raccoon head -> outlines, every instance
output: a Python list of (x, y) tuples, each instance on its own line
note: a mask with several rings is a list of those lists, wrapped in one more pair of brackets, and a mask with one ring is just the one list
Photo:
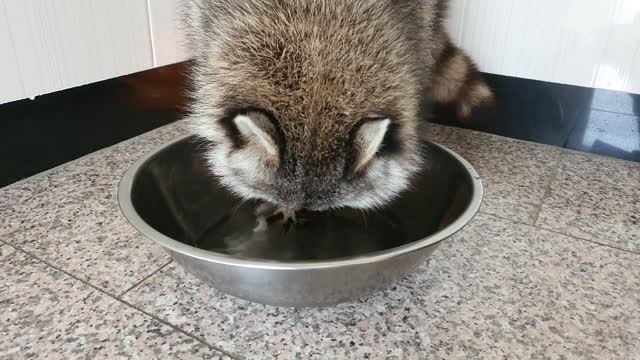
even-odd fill
[(417, 10), (394, 1), (365, 1), (343, 0), (327, 5), (323, 2), (287, 0), (270, 2), (244, 0), (229, 10), (221, 0), (208, 2), (204, 13), (192, 35), (192, 48), (194, 55), (194, 130), (212, 143), (207, 155), (212, 170), (230, 190), (245, 198), (263, 199), (289, 209), (306, 209), (318, 211), (339, 207), (372, 208), (383, 206), (408, 187), (411, 177), (422, 167), (419, 146), (421, 103), (426, 61), (416, 34), (429, 35)]

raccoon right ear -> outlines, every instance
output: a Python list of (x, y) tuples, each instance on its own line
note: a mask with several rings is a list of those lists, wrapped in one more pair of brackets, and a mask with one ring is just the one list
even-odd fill
[(383, 146), (383, 142), (390, 128), (391, 120), (387, 118), (383, 118), (365, 122), (360, 127), (355, 135), (354, 144), (357, 154), (355, 158), (355, 163), (352, 168), (353, 173), (357, 173), (360, 171), (373, 159)]

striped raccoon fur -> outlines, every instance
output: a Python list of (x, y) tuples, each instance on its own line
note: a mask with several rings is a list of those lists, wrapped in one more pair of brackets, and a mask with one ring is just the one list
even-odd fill
[(471, 118), (475, 109), (493, 103), (493, 93), (483, 81), (469, 57), (452, 44), (444, 29), (447, 0), (183, 0), (183, 18), (189, 50), (194, 62), (192, 71), (193, 99), (192, 113), (194, 131), (211, 144), (206, 154), (212, 171), (231, 191), (244, 198), (260, 199), (276, 204), (290, 214), (302, 208), (317, 211), (343, 207), (369, 209), (383, 206), (408, 187), (411, 180), (425, 165), (421, 151), (426, 117), (434, 106), (448, 107), (460, 118)]

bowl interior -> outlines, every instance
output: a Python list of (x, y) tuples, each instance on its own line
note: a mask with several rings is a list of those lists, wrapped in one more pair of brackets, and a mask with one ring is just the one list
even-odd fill
[(473, 196), (473, 179), (463, 164), (447, 151), (432, 143), (427, 146), (426, 158), (427, 167), (414, 182), (413, 187), (384, 209), (368, 212), (349, 209), (313, 214), (301, 214), (294, 226), (272, 219), (268, 227), (255, 231), (258, 221), (255, 212), (260, 203), (250, 201), (243, 202), (222, 188), (210, 173), (202, 155), (203, 147), (192, 137), (187, 137), (166, 147), (144, 162), (134, 177), (131, 188), (131, 203), (142, 220), (157, 231), (172, 239), (194, 247), (243, 259), (291, 262), (340, 259), (380, 252), (424, 239), (453, 223), (468, 208)]

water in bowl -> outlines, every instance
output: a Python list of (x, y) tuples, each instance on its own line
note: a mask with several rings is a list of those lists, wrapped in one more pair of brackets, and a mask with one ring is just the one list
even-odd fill
[(410, 189), (384, 209), (364, 212), (350, 209), (320, 213), (301, 213), (296, 224), (289, 224), (273, 217), (265, 230), (255, 231), (260, 219), (256, 212), (259, 202), (241, 200), (224, 190), (210, 172), (202, 155), (206, 148), (191, 137), (172, 145), (146, 164), (133, 184), (132, 201), (138, 212), (148, 224), (167, 236), (192, 246), (245, 259), (296, 261), (337, 259), (368, 254), (392, 248), (423, 239), (447, 226), (463, 212), (470, 200), (471, 184), (464, 169), (445, 151), (433, 144), (428, 147), (426, 153), (426, 167)]

